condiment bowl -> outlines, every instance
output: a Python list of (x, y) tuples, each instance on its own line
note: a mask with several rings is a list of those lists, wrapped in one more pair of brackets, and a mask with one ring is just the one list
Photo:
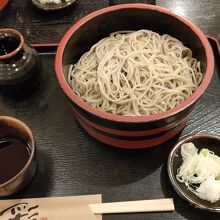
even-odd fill
[[(123, 4), (109, 7), (99, 10), (81, 19), (70, 28), (62, 39), (58, 48), (56, 56), (56, 72), (59, 83), (63, 91), (68, 98), (78, 121), (89, 134), (98, 140), (112, 146), (131, 149), (137, 149), (151, 147), (158, 145), (168, 140), (173, 137), (183, 129), (190, 114), (196, 103), (203, 94), (208, 86), (213, 74), (214, 64), (214, 60), (212, 50), (206, 37), (198, 27), (187, 19), (175, 14), (164, 8), (152, 5), (142, 4)], [(110, 33), (122, 30), (139, 30), (141, 29), (148, 29), (156, 32), (160, 34), (168, 34), (180, 40), (193, 51), (193, 55), (201, 62), (202, 71), (204, 75), (203, 80), (199, 87), (193, 95), (185, 101), (176, 107), (164, 112), (148, 116), (131, 116), (115, 115), (102, 111), (91, 106), (79, 98), (73, 91), (67, 82), (68, 71), (70, 64), (76, 63), (82, 54), (89, 50), (93, 45), (103, 38), (109, 36)]]
[(23, 35), (15, 29), (7, 28), (0, 29), (0, 92), (5, 95), (14, 97), (17, 96), (22, 96), (30, 92), (40, 83), (41, 77), (41, 62), (40, 57), (37, 51), (25, 42)]
[[(7, 116), (0, 116), (0, 141), (1, 139), (10, 138), (14, 138), (18, 139), (28, 146), (29, 152), (29, 158), (23, 168), (16, 175), (6, 182), (1, 184), (0, 185), (0, 196), (7, 196), (12, 194), (20, 190), (26, 186), (31, 180), (33, 177), (35, 173), (37, 164), (36, 161), (36, 148), (34, 138), (32, 133), (29, 127), (21, 121), (15, 118)], [(16, 165), (18, 161), (14, 161), (12, 165)], [(0, 176), (3, 171), (3, 170), (0, 169)], [(2, 148), (1, 150), (0, 148), (0, 154), (1, 152)], [(8, 172), (7, 169), (5, 171)]]
[(67, 2), (62, 2), (58, 4), (54, 3), (51, 3), (41, 4), (40, 1), (36, 0), (32, 0), (32, 4), (37, 7), (37, 8), (42, 10), (49, 11), (59, 10), (70, 6), (74, 3), (75, 3), (76, 0), (71, 0)]
[(192, 142), (198, 150), (201, 150), (202, 148), (206, 148), (213, 152), (217, 155), (220, 156), (220, 137), (218, 136), (211, 135), (207, 134), (192, 134), (181, 138), (171, 151), (168, 158), (167, 169), (168, 169), (168, 173), (171, 183), (178, 194), (181, 197), (189, 203), (196, 208), (198, 208), (207, 211), (216, 212), (220, 212), (220, 200), (214, 203), (209, 202), (205, 200), (203, 200), (198, 197), (189, 190), (187, 188), (184, 183), (180, 183), (176, 178), (177, 173), (177, 169), (181, 166), (182, 162), (183, 162), (181, 154), (181, 146), (185, 143)]

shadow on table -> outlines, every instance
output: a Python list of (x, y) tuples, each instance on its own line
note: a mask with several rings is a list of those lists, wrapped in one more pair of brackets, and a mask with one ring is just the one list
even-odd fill
[(191, 220), (195, 220), (210, 219), (215, 220), (219, 219), (219, 213), (212, 213), (199, 210), (193, 207), (188, 203), (184, 200), (178, 196), (178, 195), (174, 190), (170, 182), (167, 171), (167, 164), (165, 163), (162, 168), (161, 173), (161, 187), (164, 194), (166, 198), (172, 198), (174, 199), (175, 211), (186, 219)]
[(136, 182), (151, 174), (161, 166), (167, 158), (168, 153), (176, 141), (178, 135), (170, 141), (160, 146), (143, 150), (127, 150), (114, 148), (103, 144), (92, 139), (88, 134), (83, 131), (85, 137), (88, 141), (86, 146), (81, 146), (79, 151), (81, 155), (78, 156), (84, 160), (80, 165), (80, 173), (74, 174), (78, 171), (74, 171), (69, 175), (73, 175), (72, 178), (77, 175), (81, 181), (85, 182), (90, 185), (107, 186), (118, 186)]

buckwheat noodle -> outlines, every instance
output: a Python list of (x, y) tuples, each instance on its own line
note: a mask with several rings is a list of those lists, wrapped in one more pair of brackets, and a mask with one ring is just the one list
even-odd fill
[(132, 116), (139, 116), (156, 114), (160, 112), (163, 112), (175, 107), (183, 102), (193, 94), (198, 87), (202, 80), (202, 75), (199, 61), (192, 57), (192, 51), (184, 45), (178, 40), (166, 34), (162, 35), (148, 30), (141, 30), (137, 31), (121, 31), (110, 34), (110, 36), (103, 39), (91, 47), (91, 49), (83, 55), (76, 64), (70, 66), (68, 74), (68, 83), (76, 94), (83, 100), (92, 106), (103, 111), (114, 114)]

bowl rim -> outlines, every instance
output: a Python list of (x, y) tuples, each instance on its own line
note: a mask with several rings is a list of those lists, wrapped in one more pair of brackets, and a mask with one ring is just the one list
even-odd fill
[[(24, 128), (30, 139), (31, 148), (31, 152), (28, 160), (23, 168), (13, 177), (7, 181), (1, 184), (0, 183), (0, 188), (6, 188), (11, 184), (12, 184), (19, 178), (28, 171), (29, 166), (31, 165), (33, 160), (35, 160), (36, 148), (35, 140), (33, 134), (31, 130), (25, 123), (18, 119), (13, 117), (7, 116), (0, 116), (0, 120), (11, 121), (22, 126)], [(26, 182), (25, 177), (23, 181), (25, 182), (25, 180)], [(19, 184), (23, 183), (23, 182), (19, 183)], [(14, 189), (13, 187), (12, 192)]]
[[(55, 64), (56, 75), (60, 85), (64, 92), (67, 96), (71, 100), (77, 105), (91, 114), (99, 117), (105, 119), (118, 122), (137, 123), (142, 123), (155, 121), (172, 116), (185, 109), (197, 101), (202, 94), (204, 93), (210, 82), (214, 71), (214, 58), (213, 54), (212, 49), (204, 33), (193, 23), (189, 20), (168, 10), (168, 9), (159, 6), (144, 4), (122, 4), (120, 5), (112, 6), (101, 9), (90, 14), (84, 17), (73, 25), (66, 33), (62, 39), (59, 45), (56, 53)], [(199, 87), (192, 96), (182, 103), (175, 107), (169, 110), (157, 114), (146, 116), (130, 116), (116, 115), (109, 113), (105, 112), (94, 107), (85, 102), (75, 94), (69, 85), (64, 76), (62, 62), (63, 54), (66, 46), (73, 33), (79, 28), (91, 19), (97, 16), (113, 11), (124, 9), (130, 9), (128, 8), (151, 10), (157, 11), (174, 17), (182, 23), (187, 26), (197, 35), (204, 47), (207, 61), (207, 65), (203, 80)]]
[(8, 59), (14, 56), (23, 48), (24, 42), (24, 38), (22, 34), (17, 30), (13, 28), (2, 28), (1, 30), (0, 28), (0, 33), (8, 33), (14, 35), (15, 38), (16, 36), (19, 41), (19, 45), (14, 50), (9, 53), (5, 55), (1, 55), (0, 57), (0, 61)]
[(5, 6), (6, 8), (7, 3), (8, 5), (9, 0), (2, 0), (0, 3), (0, 11), (4, 9)]
[(216, 208), (208, 207), (199, 202), (195, 201), (196, 200), (191, 199), (191, 197), (184, 193), (180, 187), (178, 182), (173, 174), (173, 166), (172, 166), (175, 153), (182, 145), (182, 144), (190, 141), (194, 139), (205, 138), (215, 139), (220, 142), (220, 136), (211, 134), (200, 133), (198, 134), (193, 134), (187, 135), (179, 139), (179, 140), (174, 146), (172, 150), (170, 151), (167, 162), (167, 170), (170, 181), (177, 194), (186, 201), (188, 202), (196, 208), (206, 211), (213, 212), (220, 212), (220, 207), (218, 208)]

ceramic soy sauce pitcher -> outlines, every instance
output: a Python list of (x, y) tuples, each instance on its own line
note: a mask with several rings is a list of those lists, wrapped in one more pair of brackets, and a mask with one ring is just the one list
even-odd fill
[(32, 48), (26, 43), (25, 44), (24, 39), (21, 33), (14, 29), (0, 29), (0, 92), (9, 95), (21, 95), (25, 92), (32, 90), (36, 86), (40, 80), (41, 65), (40, 58), (36, 50)]

